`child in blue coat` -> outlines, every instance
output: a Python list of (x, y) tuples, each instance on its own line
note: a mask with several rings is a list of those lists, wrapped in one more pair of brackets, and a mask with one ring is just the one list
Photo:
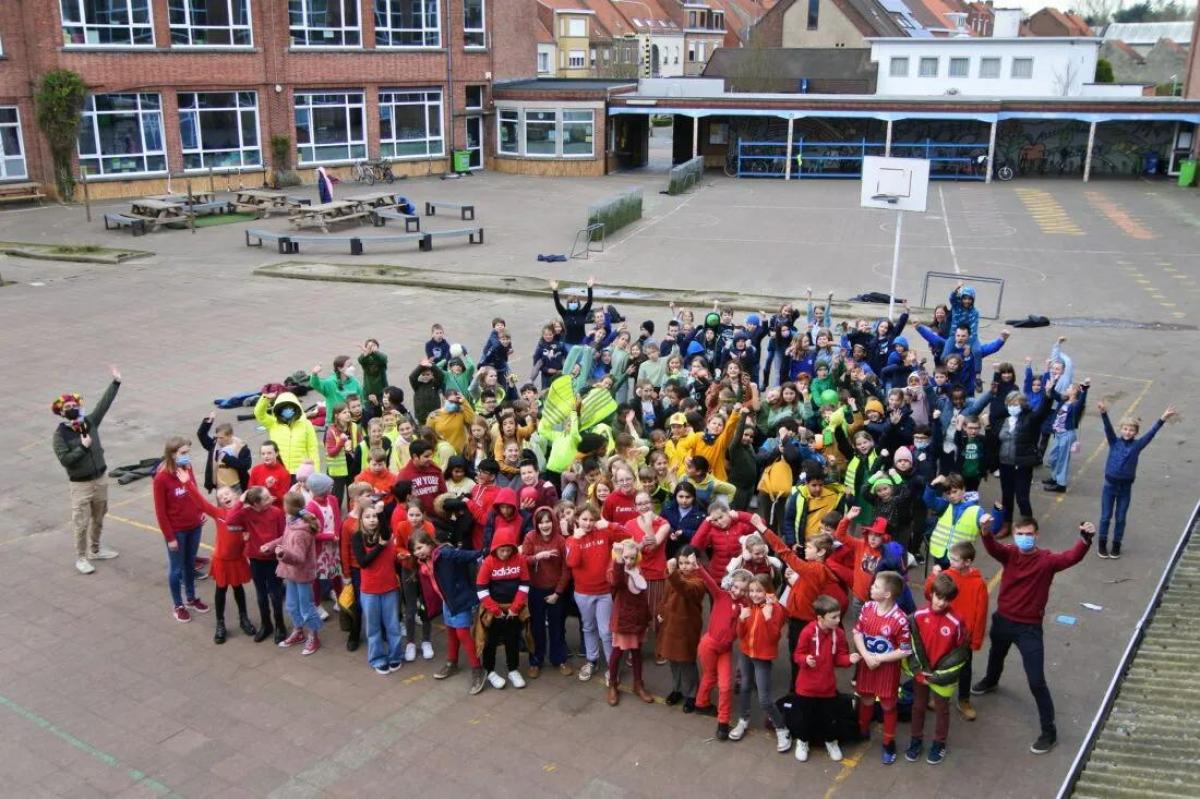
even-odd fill
[[(1152, 427), (1149, 432), (1139, 438), (1140, 420), (1134, 417), (1124, 417), (1119, 421), (1120, 434), (1115, 433), (1107, 413), (1107, 406), (1103, 401), (1097, 404), (1110, 448), (1105, 467), (1105, 482), (1102, 493), (1098, 551), (1101, 558), (1115, 559), (1120, 557), (1127, 513), (1131, 499), (1131, 493), (1141, 451), (1151, 442), (1164, 423), (1176, 415), (1174, 406), (1168, 406)], [(1108, 547), (1109, 524), (1115, 510), (1116, 517), (1112, 547)]]

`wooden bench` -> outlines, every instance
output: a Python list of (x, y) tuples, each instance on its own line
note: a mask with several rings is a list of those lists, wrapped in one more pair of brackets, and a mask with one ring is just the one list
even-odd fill
[(16, 202), (36, 200), (40, 206), (45, 196), (41, 191), (40, 184), (30, 181), (0, 184), (0, 203), (9, 202)]
[(197, 203), (187, 206), (192, 213), (197, 215), (204, 214), (212, 214), (216, 213), (223, 214), (233, 212), (234, 208), (233, 203), (225, 201), (210, 201), (208, 202)]
[(388, 219), (404, 220), (405, 225), (405, 231), (409, 233), (420, 231), (420, 216), (413, 214), (407, 214), (399, 210), (395, 207), (381, 207), (373, 210), (372, 215), (372, 221), (375, 226), (384, 226)]
[(420, 249), (424, 251), (428, 251), (432, 250), (433, 238), (449, 238), (467, 236), (471, 244), (482, 244), (484, 241), (484, 230), (481, 226), (474, 228), (466, 228), (432, 231), (425, 232), (425, 238), (421, 243)]
[(475, 220), (475, 210), (473, 205), (469, 204), (462, 204), (445, 201), (427, 201), (425, 204), (425, 216), (435, 216), (437, 207), (459, 210), (463, 220)]
[(137, 236), (144, 235), (147, 231), (147, 220), (142, 217), (119, 213), (105, 213), (104, 218), (105, 229), (108, 230), (120, 229), (122, 227), (129, 227), (133, 236)]

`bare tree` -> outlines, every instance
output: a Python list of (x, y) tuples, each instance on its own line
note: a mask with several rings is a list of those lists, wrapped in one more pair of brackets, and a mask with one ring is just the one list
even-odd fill
[(1087, 21), (1089, 25), (1098, 26), (1103, 25), (1111, 21), (1112, 15), (1121, 6), (1121, 0), (1075, 0), (1073, 10)]

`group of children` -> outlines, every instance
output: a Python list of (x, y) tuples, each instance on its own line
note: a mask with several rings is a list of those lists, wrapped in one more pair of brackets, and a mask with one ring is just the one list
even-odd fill
[[(155, 507), (168, 547), (174, 618), (182, 622), (209, 609), (196, 597), (193, 573), (204, 514), (218, 524), (211, 573), (216, 586), (216, 644), (226, 641), (225, 599), (232, 586), (243, 633), (313, 655), (330, 612), (337, 612), (352, 652), (366, 639), (368, 665), (384, 676), (418, 657), (435, 658), (430, 622), (439, 615), (447, 632), (445, 662), (433, 677), (450, 678), (464, 656), (472, 671), (468, 690), (523, 688), (546, 668), (587, 681), (603, 673), (608, 705), (619, 705), (622, 667), (629, 664), (633, 696), (650, 703), (642, 654), (650, 638), (654, 663), (670, 668), (666, 705), (717, 717), (717, 740), (740, 740), (749, 733), (753, 693), (779, 750), (804, 761), (818, 742), (838, 761), (841, 742), (867, 735), (875, 717), (882, 717), (883, 763), (894, 763), (900, 704), (911, 705), (910, 762), (924, 754), (926, 709), (936, 716), (926, 761), (937, 764), (945, 757), (951, 699), (964, 720), (977, 718), (970, 700), (972, 653), (982, 648), (989, 590), (974, 562), (979, 537), (1011, 533), (1018, 521), (1009, 505), (982, 512), (977, 489), (992, 473), (1019, 480), (1026, 430), (1045, 430), (1054, 468), (1046, 488), (1064, 490), (1087, 385), (1073, 383), (1060, 338), (1042, 376), (1027, 366), (1023, 390), (1010, 363), (1000, 364), (982, 395), (982, 354), (1000, 349), (1008, 336), (981, 345), (973, 291), (960, 285), (920, 333), (931, 344), (932, 372), (901, 335), (908, 319), (844, 322), (837, 334), (828, 304), (751, 315), (735, 326), (731, 310), (716, 307), (697, 325), (691, 311), (676, 312), (659, 339), (650, 320), (634, 336), (615, 308), (594, 308), (590, 278), (585, 298), (553, 296), (560, 318), (546, 324), (534, 350), (530, 382), (520, 383), (505, 320), (496, 319), (477, 363), (436, 324), (405, 390), (388, 381), (388, 356), (369, 338), (357, 360), (338, 355), (330, 377), (313, 368), (308, 388), (324, 400), (306, 411), (295, 387), (265, 386), (254, 411), (267, 436), (256, 462), (230, 425), (206, 418), (197, 437), (207, 453), (205, 488), (216, 491), (215, 504), (204, 498), (192, 472), (189, 440), (171, 438), (155, 481)], [(1136, 420), (1124, 419), (1116, 435), (1100, 405), (1111, 448), (1101, 528), (1101, 556), (1118, 555), (1138, 456), (1162, 422), (1139, 440)], [(786, 630), (790, 691), (777, 691), (773, 673)], [(836, 669), (854, 667), (855, 711), (838, 691)], [(583, 661), (573, 669), (566, 621), (577, 616)], [(909, 584), (909, 568), (928, 559), (921, 608)], [(255, 583), (260, 623), (250, 622), (243, 585)], [(1112, 550), (1106, 549), (1108, 515), (1118, 518)]]

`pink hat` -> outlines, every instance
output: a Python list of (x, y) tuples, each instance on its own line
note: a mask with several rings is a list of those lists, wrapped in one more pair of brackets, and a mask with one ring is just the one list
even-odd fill
[(297, 483), (302, 483), (315, 473), (315, 466), (310, 462), (306, 461), (299, 466), (296, 471), (295, 476)]
[(896, 462), (903, 460), (913, 463), (913, 455), (911, 449), (902, 445), (901, 447), (897, 448), (894, 454), (893, 460)]

